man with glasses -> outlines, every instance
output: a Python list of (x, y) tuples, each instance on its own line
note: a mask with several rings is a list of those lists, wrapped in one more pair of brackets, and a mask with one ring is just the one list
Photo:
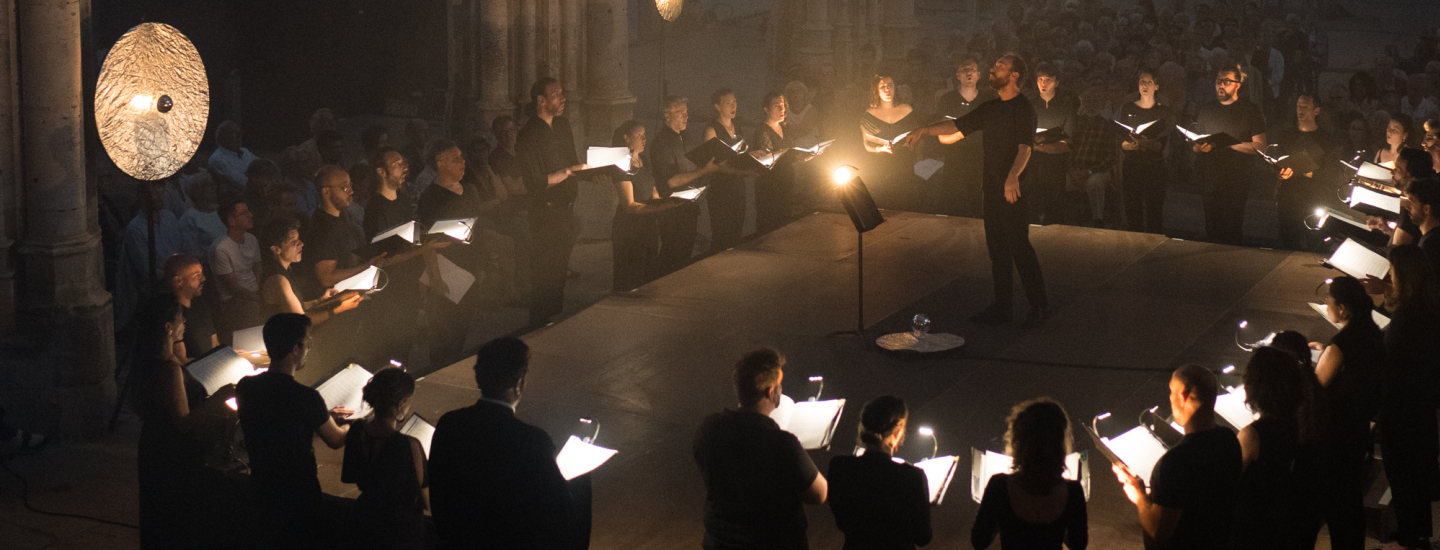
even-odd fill
[[(354, 194), (348, 171), (336, 165), (325, 165), (318, 171), (316, 179), (320, 187), (320, 201), (308, 226), (302, 229), (302, 237), (305, 247), (298, 272), (300, 278), (309, 280), (315, 290), (311, 295), (318, 295), (327, 289), (374, 266), (384, 267), (386, 258), (383, 253), (367, 260), (359, 258), (352, 252), (366, 242), (357, 224), (353, 223), (348, 210)], [(374, 313), (368, 308), (362, 308), (362, 316), (344, 316), (333, 319), (324, 326), (320, 338), (322, 342), (314, 359), (322, 369), (334, 368), (349, 356), (363, 317)]]
[(1228, 147), (1216, 147), (1211, 143), (1194, 143), (1193, 150), (1200, 155), (1198, 162), (1204, 184), (1203, 201), (1207, 237), (1215, 242), (1240, 245), (1243, 239), (1244, 212), (1251, 184), (1251, 159), (1266, 148), (1265, 121), (1259, 106), (1240, 97), (1239, 93), (1246, 76), (1237, 64), (1228, 64), (1219, 69), (1215, 83), (1216, 101), (1202, 105), (1196, 117), (1195, 132), (1202, 135), (1227, 134), (1240, 142)]

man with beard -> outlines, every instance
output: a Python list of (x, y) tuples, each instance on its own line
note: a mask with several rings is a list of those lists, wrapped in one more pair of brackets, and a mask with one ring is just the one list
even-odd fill
[(565, 286), (569, 260), (577, 230), (572, 207), (578, 193), (578, 182), (572, 172), (583, 168), (575, 150), (574, 136), (567, 119), (563, 116), (566, 100), (562, 85), (555, 78), (543, 77), (536, 81), (529, 92), (536, 113), (523, 127), (517, 139), (516, 151), (523, 182), (531, 199), (530, 219), (534, 248), (532, 259), (532, 301), (530, 309), (530, 326), (543, 326), (563, 310)]
[[(360, 258), (353, 252), (365, 242), (357, 223), (353, 223), (349, 213), (353, 190), (348, 172), (337, 165), (324, 165), (315, 176), (320, 188), (320, 202), (308, 226), (302, 229), (302, 241), (305, 245), (305, 252), (300, 263), (299, 277), (311, 279), (315, 289), (327, 289), (374, 266), (384, 267), (385, 253), (366, 260)], [(323, 369), (329, 369), (339, 365), (341, 360), (346, 359), (360, 320), (355, 316), (344, 316), (326, 323), (318, 332), (312, 363), (317, 364)]]
[[(938, 208), (940, 212), (951, 215), (976, 216), (980, 214), (980, 202), (981, 188), (980, 173), (972, 168), (983, 163), (982, 133), (956, 143), (942, 146), (944, 162), (938, 192), (941, 198)], [(980, 105), (996, 97), (995, 91), (978, 85), (980, 76), (977, 59), (972, 55), (966, 54), (956, 63), (955, 72), (957, 87), (941, 96), (937, 101), (937, 114), (958, 119), (972, 111)]]
[(968, 114), (954, 121), (941, 122), (918, 130), (907, 137), (907, 143), (913, 145), (923, 135), (938, 135), (942, 144), (950, 144), (981, 131), (985, 132), (982, 182), (986, 244), (992, 264), (992, 275), (995, 296), (992, 304), (970, 319), (976, 323), (1003, 324), (1012, 321), (1013, 268), (1018, 270), (1030, 307), (1023, 328), (1035, 328), (1048, 317), (1048, 305), (1041, 268), (1028, 234), (1027, 202), (1021, 195), (1019, 176), (1025, 169), (1034, 143), (1035, 109), (1020, 93), (1019, 83), (1029, 69), (1024, 60), (1014, 53), (1002, 56), (990, 70), (989, 86), (998, 93), (998, 97), (981, 105)]
[(1245, 73), (1235, 64), (1223, 66), (1218, 72), (1215, 84), (1217, 101), (1203, 105), (1197, 115), (1195, 132), (1202, 135), (1227, 134), (1241, 142), (1228, 147), (1214, 147), (1212, 143), (1194, 143), (1193, 150), (1201, 156), (1199, 162), (1204, 184), (1203, 202), (1207, 237), (1214, 241), (1227, 244), (1240, 245), (1243, 239), (1244, 212), (1251, 184), (1250, 156), (1266, 149), (1265, 123), (1260, 108), (1253, 103), (1240, 98), (1239, 92), (1246, 78)]
[(1305, 173), (1298, 173), (1291, 167), (1282, 168), (1279, 172), (1276, 192), (1277, 220), (1282, 248), (1292, 250), (1309, 250), (1313, 248), (1304, 220), (1316, 205), (1334, 201), (1336, 179), (1332, 167), (1338, 167), (1338, 145), (1325, 130), (1321, 129), (1317, 120), (1321, 110), (1319, 100), (1313, 93), (1305, 92), (1296, 98), (1296, 123), (1277, 132), (1278, 151), (1271, 156), (1287, 155), (1298, 158), (1303, 155), (1314, 161), (1319, 168)]
[[(386, 259), (388, 282), (383, 292), (377, 294), (371, 308), (374, 313), (366, 324), (367, 341), (379, 350), (379, 362), (393, 359), (408, 362), (410, 346), (414, 342), (420, 302), (423, 297), (420, 278), (426, 267), (435, 263), (433, 250), (450, 245), (450, 240), (427, 240), (422, 246), (409, 249)], [(416, 220), (412, 206), (414, 202), (403, 188), (409, 169), (407, 159), (398, 151), (389, 147), (381, 147), (374, 151), (366, 164), (372, 173), (365, 175), (375, 181), (375, 188), (367, 202), (362, 226), (366, 243), (370, 241), (379, 233), (402, 224)], [(432, 273), (429, 280), (436, 280), (438, 273)]]

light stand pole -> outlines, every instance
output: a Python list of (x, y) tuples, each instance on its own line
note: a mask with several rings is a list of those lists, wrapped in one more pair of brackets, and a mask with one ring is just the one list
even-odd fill
[(840, 195), (840, 200), (857, 231), (857, 323), (855, 331), (840, 331), (829, 333), (829, 337), (855, 336), (864, 339), (864, 296), (863, 273), (864, 260), (863, 255), (863, 235), (885, 221), (864, 183), (858, 176), (858, 170), (851, 166), (840, 166), (833, 172), (833, 180)]
[(660, 59), (659, 63), (660, 73), (660, 99), (662, 103), (668, 95), (667, 65), (666, 60), (668, 55), (667, 38), (669, 24), (677, 20), (683, 7), (683, 0), (655, 0), (657, 10), (662, 18), (659, 53)]

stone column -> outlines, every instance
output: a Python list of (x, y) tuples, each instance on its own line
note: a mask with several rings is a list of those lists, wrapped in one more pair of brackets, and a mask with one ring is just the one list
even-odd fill
[(9, 333), (14, 327), (15, 297), (15, 272), (11, 262), (10, 250), (14, 245), (15, 229), (21, 220), (18, 216), (17, 202), (20, 197), (21, 167), (19, 143), (18, 68), (16, 57), (14, 7), (14, 0), (0, 0), (0, 28), (11, 30), (4, 37), (0, 37), (0, 333)]
[(585, 73), (583, 65), (585, 61), (585, 24), (583, 14), (585, 7), (585, 0), (560, 0), (559, 24), (561, 33), (560, 50), (560, 65), (555, 75), (561, 82), (565, 90), (567, 101), (565, 116), (570, 120), (577, 149), (584, 151), (587, 132), (587, 116), (584, 99)]
[(883, 50), (882, 61), (887, 62), (896, 62), (903, 61), (908, 51), (916, 45), (919, 24), (915, 17), (914, 0), (889, 0), (880, 6), (884, 11), (884, 25), (882, 31)]
[(633, 118), (636, 99), (628, 89), (629, 70), (628, 33), (628, 0), (588, 0), (586, 109), (588, 117), (587, 142), (592, 145), (609, 145), (610, 133), (624, 121)]
[[(511, 93), (510, 65), (510, 13), (508, 0), (490, 0), (481, 2), (481, 18), (478, 56), (481, 76), (481, 110), (486, 126), (497, 116), (513, 112), (514, 104)], [(482, 132), (487, 129), (482, 127)]]
[(25, 225), (21, 246), (22, 286), (18, 323), (42, 350), (30, 377), (45, 415), (54, 422), (54, 432), (67, 436), (98, 436), (104, 428), (115, 397), (113, 315), (110, 295), (104, 290), (103, 262), (98, 225), (92, 222), (86, 179), (81, 63), (80, 4), (75, 0), (18, 0), (16, 9), (20, 68), (21, 138), (24, 165)]
[(517, 46), (517, 77), (512, 83), (515, 97), (520, 97), (522, 105), (532, 103), (534, 98), (527, 97), (530, 87), (537, 78), (538, 63), (538, 38), (540, 31), (538, 15), (538, 5), (541, 0), (513, 0), (519, 4), (519, 30), (520, 34)]
[(832, 46), (832, 28), (828, 20), (828, 4), (830, 0), (805, 0), (805, 21), (798, 34), (800, 39), (796, 52), (798, 61), (808, 68), (822, 72), (834, 63), (834, 52)]
[(834, 6), (836, 15), (833, 27), (835, 58), (834, 74), (843, 80), (849, 81), (853, 74), (853, 63), (855, 43), (853, 35), (854, 26), (851, 21), (852, 0), (835, 0)]

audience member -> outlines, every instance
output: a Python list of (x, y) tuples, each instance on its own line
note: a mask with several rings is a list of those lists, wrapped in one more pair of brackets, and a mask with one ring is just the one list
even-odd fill
[(705, 482), (704, 535), (703, 547), (709, 550), (768, 548), (807, 548), (806, 519), (802, 504), (824, 504), (828, 490), (827, 483), (794, 435), (782, 430), (768, 415), (781, 403), (785, 358), (776, 350), (766, 348), (747, 353), (734, 367), (733, 382), (739, 402), (737, 408), (708, 415), (698, 428), (694, 443), (694, 456)]
[(116, 327), (123, 329), (127, 326), (138, 305), (154, 293), (163, 274), (162, 270), (165, 259), (181, 251), (177, 218), (169, 211), (163, 208), (164, 183), (159, 181), (144, 182), (141, 187), (140, 212), (127, 224), (121, 247), (116, 276), (115, 307)]
[(857, 443), (866, 450), (862, 456), (835, 455), (829, 463), (829, 503), (838, 527), (845, 535), (845, 548), (853, 550), (874, 548), (911, 549), (929, 544), (932, 535), (928, 483), (924, 472), (920, 468), (891, 459), (906, 438), (908, 411), (903, 399), (886, 394), (871, 400), (862, 409)]
[(354, 421), (347, 431), (341, 477), (342, 482), (356, 484), (361, 493), (356, 499), (354, 535), (358, 548), (418, 550), (425, 547), (425, 511), (429, 509), (429, 479), (425, 450), (418, 438), (398, 432), (401, 423), (409, 416), (415, 380), (403, 369), (390, 367), (377, 371), (363, 389), (363, 398), (374, 411), (371, 416)]
[(217, 280), (220, 294), (219, 313), (216, 317), (216, 327), (222, 341), (228, 342), (230, 334), (237, 330), (261, 325), (261, 299), (260, 295), (261, 263), (259, 240), (251, 231), (254, 227), (254, 218), (246, 202), (235, 200), (224, 205), (216, 212), (226, 224), (227, 233), (213, 244), (211, 265)]
[(243, 146), (243, 133), (239, 124), (232, 120), (227, 120), (220, 123), (215, 132), (216, 149), (210, 155), (207, 162), (208, 168), (223, 191), (218, 194), (226, 200), (236, 198), (248, 188), (249, 180), (247, 173), (250, 165), (259, 158)]
[(1105, 223), (1107, 189), (1112, 186), (1112, 172), (1117, 163), (1119, 150), (1113, 121), (1099, 115), (1103, 104), (1102, 91), (1097, 86), (1081, 94), (1078, 108), (1071, 120), (1072, 136), (1070, 140), (1070, 152), (1066, 170), (1066, 193), (1072, 193), (1075, 189), (1088, 197), (1088, 216), (1068, 216), (1075, 222), (1103, 228)]
[(1071, 550), (1084, 550), (1088, 545), (1088, 526), (1085, 491), (1079, 481), (1067, 481), (1064, 477), (1067, 456), (1071, 451), (1073, 437), (1068, 417), (1060, 404), (1048, 398), (1040, 398), (1016, 404), (1007, 420), (1006, 451), (1013, 459), (1012, 472), (993, 475), (988, 481), (971, 533), (971, 545), (978, 550), (989, 548), (998, 533), (1003, 548), (1050, 549), (1058, 550), (1063, 545)]
[(175, 356), (187, 361), (208, 353), (213, 348), (219, 345), (209, 304), (196, 299), (201, 296), (206, 279), (199, 259), (185, 254), (176, 254), (167, 259), (164, 265), (164, 279), (168, 291), (174, 295), (182, 307), (182, 314), (187, 321), (184, 326), (185, 330)]
[(217, 240), (226, 235), (227, 230), (224, 222), (217, 213), (216, 189), (213, 180), (206, 174), (201, 173), (201, 177), (195, 178), (186, 190), (192, 199), (192, 205), (179, 219), (179, 225), (181, 245), (181, 252), (200, 258), (208, 258), (212, 247)]

